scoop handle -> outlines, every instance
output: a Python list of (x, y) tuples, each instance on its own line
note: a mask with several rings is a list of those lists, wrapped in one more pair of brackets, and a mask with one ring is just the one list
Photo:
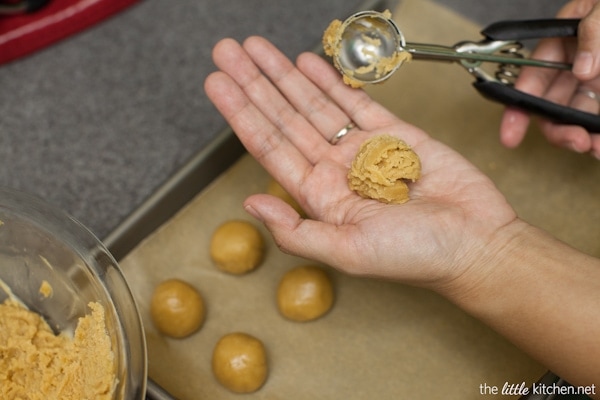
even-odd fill
[(580, 19), (537, 19), (535, 20), (515, 20), (499, 21), (492, 24), (482, 30), (480, 33), (490, 40), (499, 40), (516, 41), (530, 39), (537, 39), (559, 37), (573, 37), (577, 35)]
[(477, 80), (473, 84), (480, 94), (489, 99), (503, 104), (509, 106), (515, 107), (551, 120), (560, 124), (581, 126), (591, 133), (600, 133), (600, 116), (558, 104), (526, 93), (498, 82), (493, 81)]

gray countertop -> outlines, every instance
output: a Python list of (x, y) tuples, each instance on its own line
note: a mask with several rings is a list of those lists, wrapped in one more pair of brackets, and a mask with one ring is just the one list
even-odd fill
[[(44, 198), (73, 215), (100, 237), (104, 237), (191, 157), (206, 145), (226, 125), (203, 93), (203, 80), (214, 68), (210, 56), (211, 48), (220, 38), (229, 36), (239, 39), (255, 34), (266, 36), (292, 57), (302, 51), (312, 49), (319, 41), (323, 30), (332, 19), (345, 17), (363, 2), (359, 0), (327, 0), (280, 1), (248, 0), (236, 3), (210, 0), (145, 0), (103, 23), (28, 57), (0, 67), (0, 185), (24, 190)], [(565, 0), (544, 0), (524, 2), (520, 0), (438, 0), (444, 4), (483, 24), (506, 18), (551, 17)]]

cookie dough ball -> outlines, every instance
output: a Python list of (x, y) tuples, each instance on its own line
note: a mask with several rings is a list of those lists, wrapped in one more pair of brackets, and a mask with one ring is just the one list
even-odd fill
[(258, 339), (248, 334), (239, 332), (226, 335), (219, 340), (214, 349), (212, 359), (212, 367), (213, 373), (216, 378), (223, 386), (236, 393), (248, 393), (256, 391), (263, 385), (267, 378), (268, 370), (266, 351), (262, 342)]
[(305, 216), (304, 212), (300, 206), (292, 196), (274, 179), (271, 179), (268, 184), (267, 193), (274, 196), (279, 198), (284, 201), (297, 211), (301, 216)]
[(217, 266), (222, 270), (232, 274), (243, 274), (253, 270), (262, 262), (264, 251), (264, 241), (262, 236), (256, 227), (249, 222), (236, 220), (229, 221), (220, 226), (213, 234), (210, 245), (210, 253), (211, 257)]
[(289, 271), (284, 275), (279, 284), (277, 294), (277, 301), (278, 307), (282, 315), (291, 320), (302, 322), (317, 319), (329, 311), (332, 306), (334, 299), (334, 293), (332, 284), (330, 279), (326, 272), (321, 268), (316, 266), (300, 266)]
[(361, 146), (353, 162), (348, 175), (348, 181), (350, 189), (357, 192), (361, 197), (374, 199), (386, 203), (402, 204), (409, 200), (409, 188), (405, 181), (415, 181), (421, 177), (421, 164), (418, 156), (405, 142), (390, 135), (379, 135), (366, 140)]
[(186, 282), (176, 279), (172, 279), (160, 283), (155, 289), (151, 301), (150, 309), (152, 321), (157, 330), (163, 334), (175, 338), (183, 338), (188, 336), (195, 332), (202, 326), (205, 316), (205, 308), (203, 299), (197, 290)]

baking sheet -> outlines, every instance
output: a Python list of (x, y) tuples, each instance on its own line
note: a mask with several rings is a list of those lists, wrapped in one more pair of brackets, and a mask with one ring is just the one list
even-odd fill
[[(289, 269), (310, 261), (282, 254), (275, 246), (267, 232), (243, 211), (241, 203), (250, 194), (265, 191), (270, 178), (252, 158), (244, 156), (171, 219), (124, 258), (120, 263), (139, 303), (147, 331), (150, 377), (179, 399), (233, 399), (241, 397), (221, 387), (212, 376), (210, 362), (213, 346), (222, 335), (235, 331), (245, 331), (261, 339), (267, 348), (271, 372), (265, 386), (255, 393), (242, 396), (249, 399), (351, 399), (444, 398), (481, 399), (480, 384), (501, 386), (506, 382), (531, 384), (546, 370), (488, 328), (433, 293), (390, 282), (353, 278), (329, 269), (338, 296), (332, 311), (321, 319), (306, 323), (295, 323), (283, 319), (276, 310), (275, 295), (278, 280)], [(599, 170), (597, 161), (551, 147), (534, 132), (520, 150), (504, 150), (498, 142), (497, 129), (501, 108), (480, 98), (470, 85), (470, 76), (457, 65), (415, 62), (403, 68), (386, 84), (368, 90), (405, 119), (422, 127), (459, 150), (492, 177), (523, 218), (545, 228), (575, 246), (596, 255), (600, 254), (598, 233), (595, 229), (599, 220), (597, 207)], [(149, 320), (148, 304), (154, 286), (168, 278), (180, 278), (192, 283), (204, 296), (207, 306), (207, 321), (197, 334), (182, 340), (166, 339), (157, 334)], [(245, 276), (225, 275), (213, 266), (208, 254), (210, 236), (217, 226), (229, 219), (245, 219), (256, 224), (267, 239), (267, 257), (259, 269)], [(394, 14), (408, 40), (443, 43), (478, 37), (479, 27), (427, 0), (404, 0)]]
[[(535, 380), (542, 374), (542, 369), (494, 333), (441, 298), (429, 292), (393, 283), (349, 277), (329, 269), (336, 291), (336, 302), (331, 312), (321, 319), (307, 323), (288, 322), (278, 314), (275, 302), (276, 285), (286, 270), (309, 261), (283, 254), (269, 238), (266, 259), (256, 271), (244, 276), (231, 276), (216, 270), (207, 254), (211, 234), (218, 225), (229, 219), (249, 219), (241, 207), (242, 200), (250, 194), (265, 191), (269, 177), (255, 161), (246, 156), (235, 165), (122, 261), (121, 265), (140, 305), (147, 332), (150, 365), (149, 376), (179, 399), (223, 399), (240, 397), (220, 387), (211, 375), (210, 362), (213, 346), (222, 335), (235, 331), (244, 331), (261, 339), (267, 347), (271, 373), (266, 385), (256, 393), (245, 397), (260, 399), (333, 398), (355, 399), (374, 398), (382, 399), (409, 396), (416, 398), (473, 398), (478, 397), (478, 385), (484, 382), (499, 384), (507, 380)], [(168, 278), (181, 278), (193, 284), (204, 296), (207, 306), (207, 319), (201, 331), (185, 340), (169, 340), (158, 335), (150, 322), (148, 308), (150, 296), (155, 285)]]

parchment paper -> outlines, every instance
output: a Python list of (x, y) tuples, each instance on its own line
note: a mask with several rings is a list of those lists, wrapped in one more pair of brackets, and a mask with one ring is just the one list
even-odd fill
[[(270, 178), (254, 160), (245, 156), (126, 257), (121, 265), (139, 303), (147, 332), (150, 376), (179, 399), (402, 399), (481, 399), (480, 384), (501, 386), (506, 382), (531, 384), (547, 371), (498, 335), (442, 298), (430, 292), (390, 282), (349, 277), (327, 268), (334, 282), (337, 298), (332, 311), (321, 319), (306, 323), (289, 322), (279, 315), (275, 301), (276, 287), (281, 276), (292, 267), (311, 262), (281, 253), (265, 230), (243, 211), (241, 203), (251, 193), (265, 192)], [(457, 65), (415, 62), (399, 70), (391, 82), (368, 90), (405, 119), (422, 127), (459, 150), (491, 176), (524, 218), (547, 229), (577, 247), (598, 255), (600, 240), (596, 228), (598, 220), (598, 162), (551, 147), (534, 133), (518, 151), (505, 150), (499, 145), (497, 130), (501, 108), (482, 99), (470, 85), (470, 76)], [(211, 375), (210, 363), (213, 347), (221, 336), (232, 331), (244, 331), (261, 339), (267, 348), (271, 373), (264, 387), (250, 395), (233, 394), (220, 386)], [(199, 332), (184, 340), (166, 339), (157, 334), (149, 319), (148, 306), (153, 287), (168, 278), (182, 278), (198, 288), (207, 303), (207, 320)], [(209, 239), (218, 225), (229, 219), (245, 219), (256, 224), (266, 237), (268, 246), (265, 262), (256, 271), (244, 276), (225, 275), (213, 266), (208, 254)], [(408, 40), (451, 44), (455, 41), (479, 37), (477, 26), (427, 0), (404, 0), (394, 14)]]

